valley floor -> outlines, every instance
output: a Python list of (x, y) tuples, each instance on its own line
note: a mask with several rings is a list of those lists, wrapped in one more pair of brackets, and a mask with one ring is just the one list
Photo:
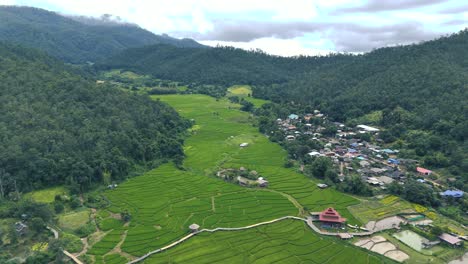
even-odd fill
[[(196, 223), (203, 229), (213, 229), (218, 227), (233, 228), (247, 226), (287, 216), (305, 217), (307, 211), (320, 211), (332, 206), (353, 225), (364, 225), (349, 212), (347, 207), (359, 204), (357, 199), (329, 188), (319, 189), (316, 182), (296, 172), (294, 168), (285, 168), (286, 152), (278, 145), (271, 142), (252, 125), (253, 120), (249, 113), (238, 111), (239, 105), (233, 104), (226, 99), (217, 100), (203, 95), (168, 95), (154, 97), (174, 107), (182, 116), (195, 122), (191, 130), (192, 135), (185, 142), (186, 158), (181, 171), (171, 164), (166, 164), (141, 176), (132, 178), (104, 194), (113, 205), (106, 209), (115, 216), (125, 211), (131, 215), (131, 220), (127, 226), (114, 222), (99, 241), (92, 243), (87, 253), (97, 263), (121, 263), (128, 262), (157, 249), (168, 245), (190, 234), (189, 225)], [(342, 263), (353, 258), (353, 263), (393, 263), (390, 259), (332, 237), (322, 237), (311, 230), (304, 221), (284, 220), (240, 231), (202, 232), (178, 245), (145, 259), (145, 263), (298, 263)], [(249, 188), (225, 181), (215, 175), (221, 169), (241, 167), (255, 171), (270, 182), (268, 188)], [(238, 147), (242, 143), (248, 143), (247, 148)], [(110, 216), (102, 220), (112, 222)], [(438, 258), (432, 263), (442, 263)]]

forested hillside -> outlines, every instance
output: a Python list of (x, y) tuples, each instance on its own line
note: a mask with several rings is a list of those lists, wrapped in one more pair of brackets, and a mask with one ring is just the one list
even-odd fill
[[(285, 84), (266, 86), (257, 86), (253, 95), (282, 103), (294, 103), (297, 108), (320, 108), (336, 121), (360, 121), (389, 128), (380, 136), (388, 143), (395, 143), (395, 148), (410, 149), (401, 153), (409, 157), (423, 160), (425, 165), (432, 168), (449, 167), (454, 175), (467, 175), (468, 165), (468, 145), (466, 140), (468, 133), (468, 52), (468, 29), (456, 34), (425, 43), (406, 46), (379, 49), (364, 55), (349, 56), (344, 60), (323, 65)], [(365, 115), (372, 113), (381, 117), (374, 120), (365, 119)], [(404, 139), (403, 143), (397, 139)]]
[(76, 63), (93, 62), (97, 60), (105, 58), (117, 52), (127, 48), (160, 43), (168, 44), (183, 47), (203, 47), (202, 45), (190, 39), (179, 40), (168, 36), (159, 36), (133, 25), (118, 23), (87, 23), (86, 20), (74, 19), (62, 16), (56, 13), (40, 9), (27, 7), (5, 6), (0, 6), (0, 41), (6, 41), (20, 44), (28, 47), (41, 49), (54, 56), (67, 62)]
[(0, 48), (0, 125), (0, 195), (6, 196), (17, 191), (26, 191), (47, 186), (62, 184), (68, 185), (74, 190), (85, 189), (95, 182), (108, 182), (126, 177), (135, 165), (153, 166), (167, 159), (175, 159), (180, 161), (183, 156), (182, 145), (183, 141), (182, 134), (189, 125), (173, 109), (166, 105), (143, 96), (135, 95), (84, 79), (70, 72), (64, 64), (42, 53), (1, 43)]
[[(108, 69), (119, 68), (136, 71), (141, 73), (150, 74), (159, 78), (175, 80), (190, 83), (227, 85), (241, 84), (264, 84), (283, 83), (324, 63), (331, 59), (326, 57), (302, 57), (288, 58), (268, 55), (260, 51), (247, 51), (230, 47), (220, 47), (204, 49), (188, 48), (179, 48), (167, 45), (154, 45), (145, 47), (128, 49), (98, 64), (98, 69)], [(335, 56), (332, 60), (340, 60), (342, 56)]]

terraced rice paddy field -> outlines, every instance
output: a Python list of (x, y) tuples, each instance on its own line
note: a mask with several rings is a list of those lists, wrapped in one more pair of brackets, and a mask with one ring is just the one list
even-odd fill
[(382, 258), (351, 245), (345, 245), (340, 241), (333, 238), (322, 238), (314, 233), (302, 222), (290, 220), (280, 222), (244, 231), (233, 231), (213, 233), (203, 233), (184, 243), (179, 246), (149, 258), (143, 263), (261, 263), (379, 263), (393, 263), (389, 260), (383, 260)]
[[(156, 97), (174, 107), (183, 117), (195, 120), (196, 127), (185, 143), (185, 151), (184, 172), (170, 164), (166, 164), (141, 176), (133, 178), (104, 194), (113, 204), (108, 210), (117, 213), (128, 211), (132, 216), (129, 226), (112, 228), (100, 243), (93, 245), (89, 253), (109, 258), (117, 251), (122, 256), (130, 259), (167, 245), (188, 234), (188, 225), (196, 223), (203, 228), (228, 227), (241, 227), (286, 216), (301, 216), (303, 207), (311, 211), (319, 211), (333, 205), (352, 224), (361, 224), (348, 212), (347, 207), (359, 202), (353, 198), (330, 189), (321, 190), (316, 187), (316, 183), (291, 169), (283, 168), (287, 154), (281, 147), (271, 142), (254, 127), (249, 114), (238, 110), (239, 105), (229, 103), (227, 99), (216, 100), (205, 95), (170, 95)], [(241, 231), (222, 231), (214, 233), (202, 233), (165, 252), (154, 255), (146, 262), (211, 263), (219, 262), (226, 263), (296, 263), (300, 262), (315, 263), (342, 263), (353, 258), (353, 263), (385, 263), (391, 260), (347, 244), (333, 238), (324, 238), (317, 235), (301, 221), (286, 220), (276, 223)], [(244, 188), (232, 183), (228, 183), (212, 175), (220, 168), (238, 168), (242, 166), (257, 171), (271, 183), (267, 189)], [(240, 148), (239, 144), (245, 142), (250, 144), (247, 148)]]

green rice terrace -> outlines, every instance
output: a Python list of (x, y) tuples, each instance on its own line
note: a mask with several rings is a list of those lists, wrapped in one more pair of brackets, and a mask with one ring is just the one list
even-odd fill
[[(169, 244), (188, 234), (190, 224), (197, 223), (203, 228), (230, 227), (241, 227), (285, 216), (304, 216), (304, 209), (319, 211), (331, 206), (336, 208), (354, 224), (360, 224), (345, 208), (358, 202), (353, 198), (330, 189), (323, 190), (316, 188), (316, 183), (291, 169), (284, 168), (286, 153), (280, 146), (270, 142), (252, 126), (249, 114), (237, 110), (238, 106), (225, 99), (219, 101), (204, 95), (170, 95), (157, 97), (177, 109), (180, 114), (196, 123), (185, 145), (186, 159), (184, 163), (185, 171), (179, 170), (169, 163), (141, 176), (130, 179), (114, 190), (108, 190), (105, 195), (113, 205), (108, 210), (115, 213), (126, 211), (133, 216), (128, 226), (118, 226), (106, 232), (105, 236), (91, 247), (87, 254), (96, 256), (96, 262), (118, 263), (115, 253), (122, 252), (119, 256), (128, 259), (140, 256)], [(201, 234), (168, 251), (150, 258), (147, 262), (171, 260), (176, 256), (182, 261), (196, 254), (199, 263), (213, 263), (213, 256), (222, 257), (227, 262), (239, 262), (242, 258), (253, 262), (294, 261), (300, 262), (313, 259), (312, 255), (320, 255), (323, 260), (335, 259), (336, 263), (350, 254), (365, 263), (383, 262), (383, 257), (375, 255), (370, 256), (364, 251), (330, 238), (321, 238), (302, 222), (291, 220), (280, 222), (243, 231)], [(270, 181), (269, 189), (244, 188), (234, 184), (225, 182), (211, 175), (219, 168), (237, 168), (243, 166), (256, 170)], [(206, 249), (191, 251), (186, 256), (187, 248), (195, 248), (200, 246)], [(237, 251), (250, 245), (252, 249), (241, 254)], [(241, 142), (250, 143), (248, 148), (239, 148)], [(227, 252), (221, 255), (217, 254), (220, 249)]]
[[(297, 172), (295, 168), (285, 168), (286, 152), (278, 145), (271, 142), (253, 126), (254, 120), (250, 114), (239, 110), (240, 105), (231, 103), (226, 97), (218, 100), (204, 95), (159, 95), (152, 98), (168, 103), (184, 117), (192, 120), (194, 124), (185, 143), (186, 158), (182, 170), (171, 164), (165, 164), (140, 176), (129, 179), (114, 189), (103, 193), (112, 206), (98, 212), (100, 229), (88, 238), (88, 250), (80, 257), (98, 263), (124, 263), (136, 260), (147, 263), (340, 263), (352, 259), (354, 263), (393, 263), (393, 260), (329, 236), (321, 236), (312, 230), (302, 219), (307, 216), (307, 212), (320, 211), (333, 206), (352, 225), (363, 225), (375, 216), (364, 214), (358, 205), (363, 204), (357, 199), (329, 188), (325, 189), (316, 188), (316, 182)], [(244, 167), (257, 172), (269, 181), (268, 188), (247, 188), (231, 182), (225, 182), (215, 174), (223, 169)], [(188, 226), (195, 223), (202, 229), (249, 227), (244, 230), (191, 233)], [(124, 224), (120, 219), (122, 211), (131, 215), (131, 220)], [(268, 222), (285, 216), (302, 217), (297, 219), (285, 219), (280, 221)], [(239, 93), (239, 87), (234, 87), (230, 92)], [(243, 143), (247, 143), (247, 147), (239, 147)]]

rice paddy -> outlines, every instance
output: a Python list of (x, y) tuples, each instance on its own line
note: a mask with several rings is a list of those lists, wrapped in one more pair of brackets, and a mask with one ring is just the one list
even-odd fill
[(149, 258), (143, 263), (264, 263), (344, 263), (353, 261), (349, 263), (392, 263), (391, 260), (385, 260), (378, 256), (351, 245), (345, 245), (340, 241), (334, 238), (323, 238), (313, 233), (303, 222), (288, 220), (240, 232), (220, 232), (212, 234), (203, 233), (184, 243), (179, 246)]
[[(194, 222), (204, 228), (229, 227), (241, 227), (286, 216), (302, 216), (303, 209), (316, 212), (332, 205), (352, 224), (361, 224), (346, 208), (359, 202), (354, 198), (330, 189), (322, 190), (316, 187), (316, 182), (291, 169), (283, 168), (287, 153), (279, 146), (271, 142), (253, 126), (250, 114), (236, 110), (240, 107), (224, 99), (219, 100), (203, 95), (169, 95), (154, 97), (171, 105), (185, 118), (195, 120), (196, 128), (191, 130), (192, 135), (185, 141), (185, 153), (184, 170), (177, 169), (171, 164), (166, 164), (141, 176), (130, 179), (114, 190), (109, 190), (104, 194), (113, 204), (108, 210), (115, 214), (127, 212), (132, 216), (129, 225), (122, 226), (111, 220), (103, 221), (108, 230), (103, 239), (92, 246), (90, 253), (107, 263), (105, 256), (109, 256), (119, 249), (126, 258), (138, 257), (174, 242), (190, 232), (188, 226)], [(389, 260), (344, 243), (334, 238), (324, 238), (317, 235), (302, 222), (288, 220), (243, 231), (203, 233), (163, 253), (154, 255), (147, 263), (171, 262), (186, 263), (253, 263), (295, 263), (299, 262), (318, 263), (340, 263), (345, 259), (353, 258), (354, 263), (383, 263)], [(228, 183), (212, 175), (220, 168), (238, 168), (242, 166), (257, 171), (271, 183), (267, 189), (244, 188), (232, 183)], [(248, 142), (249, 146), (245, 148), (238, 147), (241, 142)]]

